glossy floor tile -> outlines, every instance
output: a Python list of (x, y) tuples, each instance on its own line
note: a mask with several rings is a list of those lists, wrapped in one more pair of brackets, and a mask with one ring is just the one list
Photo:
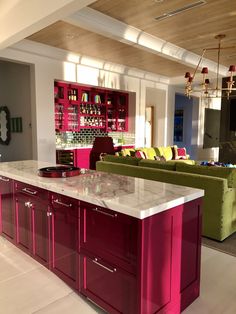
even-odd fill
[[(52, 273), (0, 236), (0, 313), (3, 314), (99, 314), (105, 313), (101, 309), (89, 302), (84, 298), (79, 296), (63, 282)], [(206, 247), (202, 247), (201, 274), (201, 296), (182, 313), (186, 314), (236, 314), (236, 257), (231, 256)]]

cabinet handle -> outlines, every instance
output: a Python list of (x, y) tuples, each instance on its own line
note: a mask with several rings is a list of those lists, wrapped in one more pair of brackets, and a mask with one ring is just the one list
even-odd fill
[(112, 273), (116, 272), (116, 268), (111, 269), (98, 262), (98, 259), (96, 258), (93, 260), (92, 260), (94, 263), (103, 268)]
[(96, 207), (97, 208), (93, 208), (91, 209), (97, 212), (105, 215), (110, 217), (115, 218), (117, 217), (117, 214), (111, 214), (100, 210)]
[(47, 216), (49, 217), (52, 216), (52, 212), (47, 212)]
[(0, 176), (0, 180), (5, 182), (9, 182), (10, 180), (10, 179), (2, 177), (3, 176)]
[(27, 188), (23, 188), (22, 191), (30, 194), (33, 195), (37, 194), (37, 191), (34, 191)]
[(29, 200), (28, 202), (25, 202), (25, 206), (29, 208), (33, 207), (32, 206), (32, 204)]
[(57, 199), (53, 200), (54, 203), (67, 207), (72, 207), (72, 206), (71, 202), (70, 204), (67, 204), (62, 202)]

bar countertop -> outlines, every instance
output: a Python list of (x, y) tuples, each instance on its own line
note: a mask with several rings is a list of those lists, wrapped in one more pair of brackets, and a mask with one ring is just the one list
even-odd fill
[(81, 174), (76, 176), (65, 178), (47, 178), (38, 176), (38, 169), (55, 165), (50, 163), (31, 160), (24, 161), (4, 162), (0, 163), (0, 175), (54, 192), (110, 209), (131, 216), (141, 219), (151, 216), (155, 214), (204, 196), (204, 191), (199, 189), (160, 182), (101, 172), (91, 170), (81, 169)]

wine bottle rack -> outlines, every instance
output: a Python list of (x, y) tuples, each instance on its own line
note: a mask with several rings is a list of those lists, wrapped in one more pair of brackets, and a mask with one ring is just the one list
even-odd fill
[(55, 105), (55, 127), (57, 131), (77, 131), (88, 128), (94, 128), (104, 130), (105, 132), (128, 131), (128, 93), (113, 91), (106, 89), (102, 89), (90, 86), (82, 86), (78, 84), (59, 81), (55, 81), (54, 91)]

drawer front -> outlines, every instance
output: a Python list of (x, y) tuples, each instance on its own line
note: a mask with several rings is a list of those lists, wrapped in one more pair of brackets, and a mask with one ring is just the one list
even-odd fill
[(137, 284), (136, 277), (117, 267), (95, 256), (80, 255), (80, 281), (81, 293), (83, 294), (110, 313), (137, 314)]
[(36, 199), (42, 201), (48, 202), (48, 191), (31, 185), (20, 182), (15, 182), (15, 186), (16, 198), (19, 193), (22, 195), (26, 195), (24, 196), (30, 198), (31, 200)]
[(53, 209), (53, 211), (56, 211), (65, 215), (68, 216), (78, 217), (78, 207), (79, 201), (75, 199), (59, 194), (55, 193), (50, 193), (50, 203)]
[(80, 251), (89, 251), (102, 257), (131, 272), (136, 273), (137, 255), (138, 232), (139, 220), (135, 218), (112, 211), (107, 209), (83, 202), (81, 202), (80, 207)]

